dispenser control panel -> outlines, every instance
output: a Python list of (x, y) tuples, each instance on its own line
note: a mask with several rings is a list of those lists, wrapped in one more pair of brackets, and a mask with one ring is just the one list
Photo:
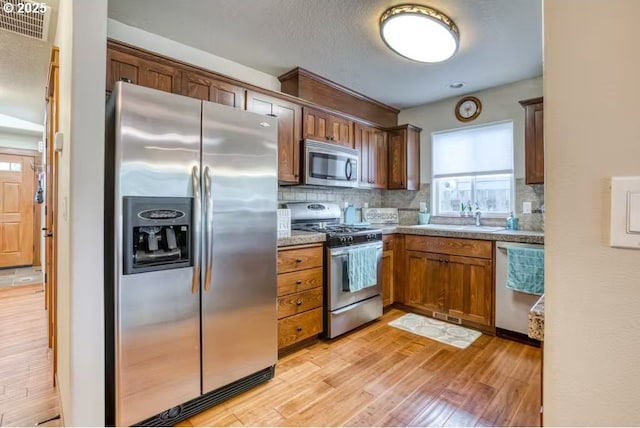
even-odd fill
[(142, 197), (123, 197), (123, 204), (123, 259), (123, 273), (127, 275), (131, 274), (191, 266), (192, 198)]

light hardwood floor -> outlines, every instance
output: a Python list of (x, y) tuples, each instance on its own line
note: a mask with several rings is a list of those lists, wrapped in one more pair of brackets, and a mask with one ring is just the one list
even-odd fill
[(52, 357), (48, 348), (47, 331), (47, 313), (44, 308), (44, 294), (41, 285), (30, 285), (0, 290), (0, 426), (33, 426), (37, 423), (59, 415), (57, 392), (52, 385)]
[(385, 314), (381, 321), (331, 342), (321, 342), (280, 359), (277, 365), (275, 378), (269, 382), (178, 424), (184, 426), (478, 426), (538, 426), (540, 403), (540, 349), (495, 337), (483, 335), (467, 349), (462, 350), (388, 326), (388, 322), (402, 315), (401, 311), (394, 309)]
[[(280, 359), (273, 380), (183, 422), (181, 426), (434, 426), (537, 426), (539, 421), (540, 395), (540, 349), (490, 336), (483, 335), (467, 349), (462, 350), (390, 327), (386, 324), (404, 313), (395, 309), (386, 313), (381, 321), (331, 342), (321, 342)], [(0, 292), (0, 426), (30, 426), (59, 414), (57, 393), (51, 384), (51, 359), (46, 336), (46, 313), (43, 308), (43, 294), (36, 292), (41, 286), (28, 286)]]

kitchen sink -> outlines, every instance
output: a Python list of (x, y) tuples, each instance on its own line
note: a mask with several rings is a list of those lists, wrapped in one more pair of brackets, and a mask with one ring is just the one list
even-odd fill
[(499, 231), (504, 230), (504, 227), (485, 226), (463, 225), (432, 224), (425, 225), (417, 225), (412, 227), (423, 229), (453, 231), (480, 232), (487, 233), (493, 233)]

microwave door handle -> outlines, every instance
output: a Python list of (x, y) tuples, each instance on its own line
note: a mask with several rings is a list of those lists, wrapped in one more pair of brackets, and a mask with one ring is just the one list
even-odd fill
[(345, 167), (345, 174), (348, 182), (349, 181), (351, 180), (352, 172), (352, 162), (350, 158), (346, 160)]

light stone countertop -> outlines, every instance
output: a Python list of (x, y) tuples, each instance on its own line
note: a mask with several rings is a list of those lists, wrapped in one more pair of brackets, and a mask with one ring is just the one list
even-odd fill
[(278, 247), (282, 247), (315, 243), (320, 243), (326, 241), (326, 234), (322, 233), (306, 232), (293, 230), (290, 237), (286, 237), (278, 238)]
[(531, 309), (529, 313), (528, 334), (530, 338), (538, 340), (543, 341), (544, 337), (544, 305), (545, 297), (543, 294), (536, 303)]
[(382, 224), (371, 224), (371, 228), (381, 229), (383, 234), (403, 234), (460, 238), (497, 241), (517, 242), (535, 244), (544, 244), (544, 232), (516, 230), (518, 231), (508, 230), (503, 230), (491, 233), (486, 232), (445, 230), (430, 229), (414, 225)]
[[(502, 230), (494, 233), (470, 231), (448, 230), (439, 230), (423, 228), (419, 226), (391, 224), (371, 224), (370, 227), (376, 229), (380, 229), (384, 235), (391, 234), (402, 234), (445, 237), (514, 242), (537, 244), (544, 244), (544, 233), (531, 231), (522, 231)], [(278, 247), (324, 242), (326, 238), (325, 234), (299, 231), (291, 231), (291, 237), (281, 238), (278, 239)]]

